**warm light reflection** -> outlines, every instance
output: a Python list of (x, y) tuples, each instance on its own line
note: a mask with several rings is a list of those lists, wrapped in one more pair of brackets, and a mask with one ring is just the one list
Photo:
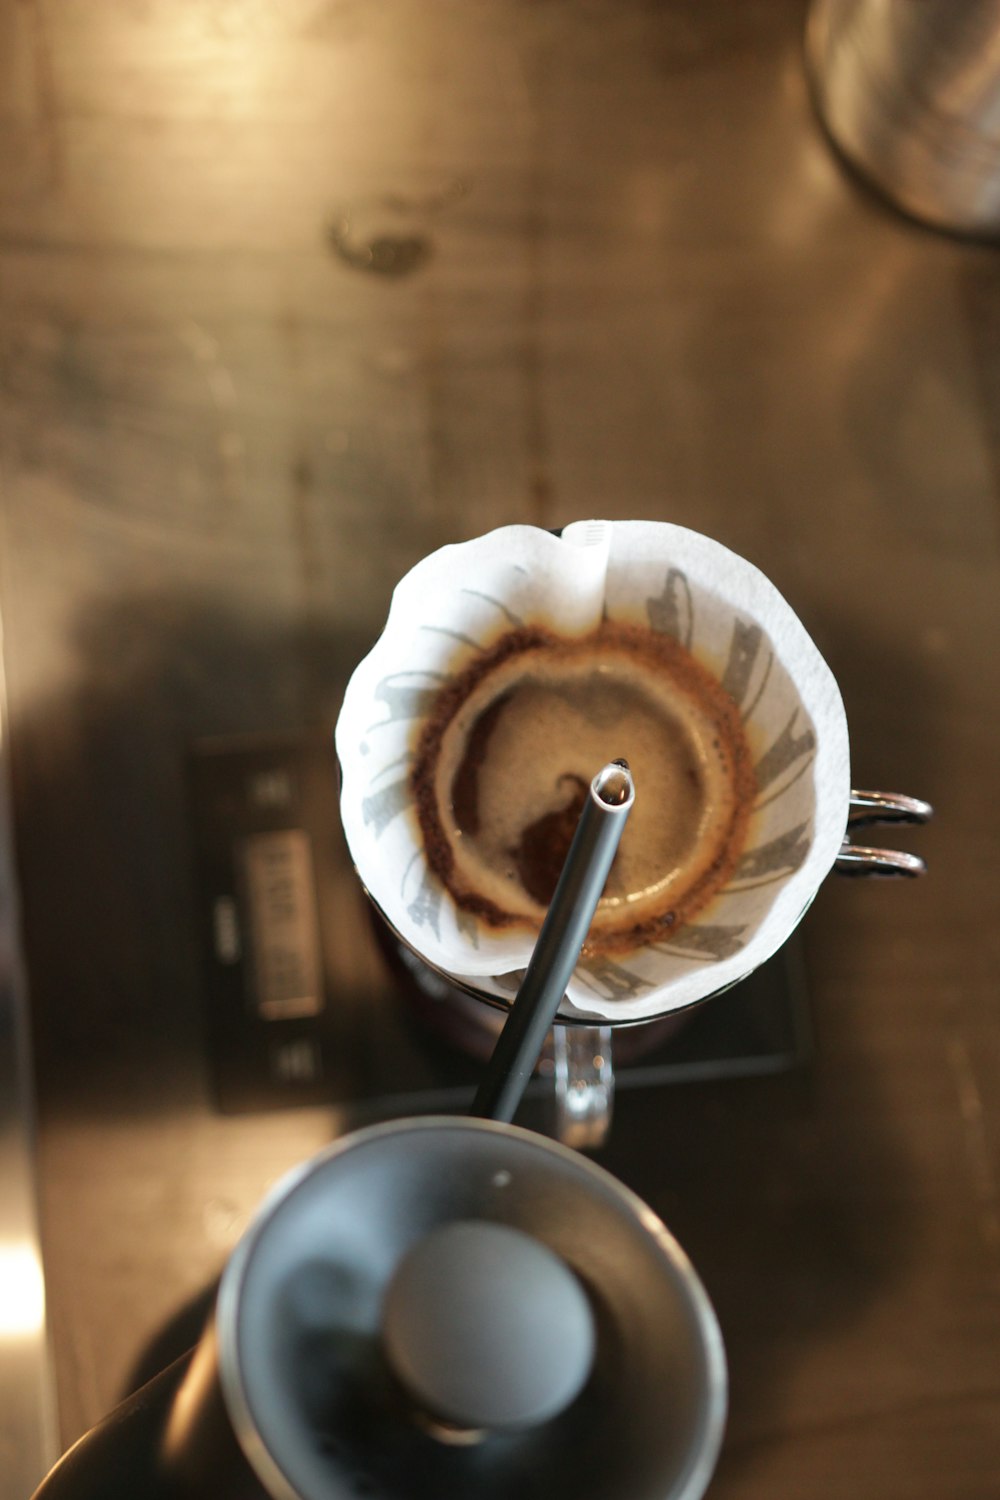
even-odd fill
[(27, 1243), (0, 1243), (0, 1340), (37, 1335), (43, 1330), (45, 1315), (45, 1298), (43, 1277), (39, 1258), (35, 1250)]

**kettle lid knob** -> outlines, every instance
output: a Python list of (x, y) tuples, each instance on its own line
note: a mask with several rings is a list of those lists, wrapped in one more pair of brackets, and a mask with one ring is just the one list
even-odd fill
[(382, 1340), (391, 1368), (412, 1397), (432, 1416), (465, 1430), (522, 1428), (545, 1422), (567, 1407), (584, 1387), (595, 1359), (595, 1326), (590, 1301), (578, 1277), (557, 1254), (525, 1232), (493, 1221), (452, 1221), (424, 1235), (402, 1259), (386, 1291), (382, 1312)]

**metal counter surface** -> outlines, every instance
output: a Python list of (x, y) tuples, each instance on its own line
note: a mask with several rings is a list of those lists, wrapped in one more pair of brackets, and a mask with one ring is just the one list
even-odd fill
[[(928, 798), (939, 817), (911, 843), (931, 865), (922, 883), (827, 882), (803, 927), (817, 1046), (812, 1067), (783, 1077), (623, 1092), (603, 1162), (654, 1205), (693, 1258), (717, 1307), (732, 1365), (732, 1418), (712, 1497), (987, 1500), (1000, 1472), (1000, 937), (995, 779), (1000, 743), (1000, 259), (996, 248), (934, 235), (898, 217), (843, 172), (813, 119), (802, 71), (803, 3), (461, 0), (147, 0), (124, 8), (107, 0), (0, 3), (0, 524), (12, 794), (39, 1099), (39, 1195), (62, 1444), (94, 1424), (138, 1377), (196, 1333), (208, 1289), (267, 1185), (349, 1123), (336, 1107), (224, 1118), (209, 1098), (183, 765), (193, 740), (216, 735), (330, 730), (348, 672), (379, 630), (395, 580), (427, 550), (510, 521), (553, 527), (580, 516), (664, 518), (705, 531), (757, 563), (787, 596), (838, 676), (848, 711), (855, 782)], [(355, 942), (355, 891), (344, 891), (343, 944)]]

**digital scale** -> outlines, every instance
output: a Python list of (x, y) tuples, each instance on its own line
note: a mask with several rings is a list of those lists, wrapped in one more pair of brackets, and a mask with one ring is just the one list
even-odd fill
[[(484, 1064), (426, 1023), (429, 996), (405, 965), (393, 960), (391, 940), (361, 888), (341, 830), (336, 759), (332, 739), (306, 735), (207, 742), (194, 747), (190, 760), (191, 804), (205, 988), (206, 1033), (215, 1101), (220, 1111), (234, 1114), (313, 1105), (342, 1107), (357, 1121), (419, 1112), (467, 1110)], [(731, 989), (698, 1005), (661, 1040), (639, 1047), (645, 1027), (625, 1029), (614, 1058), (617, 1089), (783, 1072), (808, 1060), (812, 1047), (800, 944), (793, 938), (766, 964)], [(528, 1087), (528, 1097), (551, 1093), (552, 1081), (540, 1075)]]

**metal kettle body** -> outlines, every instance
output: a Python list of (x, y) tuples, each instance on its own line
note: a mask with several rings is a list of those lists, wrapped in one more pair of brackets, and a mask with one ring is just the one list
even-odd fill
[(725, 1423), (727, 1380), (722, 1338), (707, 1295), (679, 1246), (649, 1208), (594, 1162), (533, 1132), (490, 1120), (426, 1117), (370, 1127), (345, 1138), (288, 1176), (269, 1197), (225, 1268), (213, 1312), (197, 1347), (128, 1399), (69, 1451), (36, 1492), (35, 1500), (343, 1500), (384, 1495), (407, 1500), (502, 1500), (521, 1493), (529, 1473), (538, 1493), (584, 1500), (700, 1500), (713, 1472)]
[(904, 212), (934, 228), (991, 240), (1000, 237), (1000, 3), (990, 0), (812, 0), (806, 34), (806, 61), (819, 114), (836, 146), (869, 183)]
[(35, 1500), (163, 1500), (237, 1500), (269, 1500), (243, 1456), (223, 1412), (199, 1411), (199, 1421), (184, 1423), (185, 1410), (193, 1415), (192, 1390), (197, 1350), (189, 1351), (124, 1401), (71, 1447), (36, 1491)]

